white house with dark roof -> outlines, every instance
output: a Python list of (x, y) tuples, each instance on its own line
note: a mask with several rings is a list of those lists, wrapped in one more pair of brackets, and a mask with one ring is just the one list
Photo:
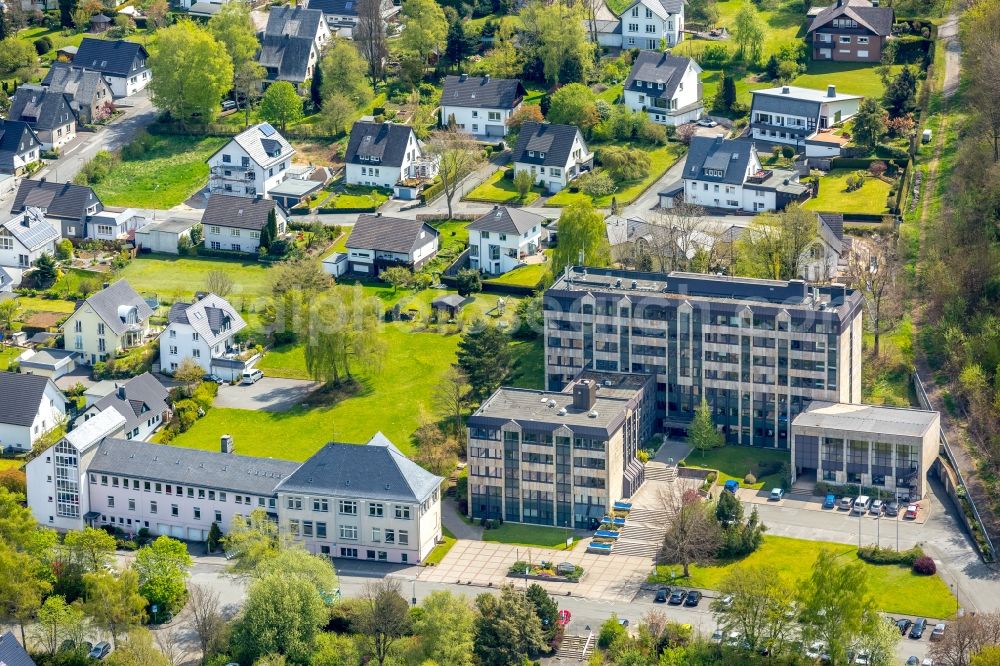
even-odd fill
[(576, 126), (542, 123), (530, 121), (523, 124), (512, 154), (515, 174), (521, 171), (530, 171), (535, 183), (546, 188), (551, 193), (559, 192), (572, 180), (593, 166), (593, 154), (588, 148), (581, 132)]
[(399, 185), (433, 178), (437, 171), (437, 162), (424, 157), (421, 145), (411, 127), (390, 122), (379, 123), (366, 121), (357, 121), (352, 128), (345, 156), (345, 182), (350, 185), (360, 185), (394, 190), (394, 195), (399, 196)]
[(0, 418), (0, 451), (30, 451), (36, 440), (63, 422), (66, 417), (66, 398), (51, 379), (40, 375), (0, 372)]
[(43, 150), (59, 150), (76, 137), (77, 114), (72, 105), (72, 99), (69, 95), (40, 86), (24, 84), (18, 87), (10, 102), (10, 108), (7, 115), (8, 119), (22, 121), (28, 124), (35, 132), (41, 142)]
[(405, 266), (414, 270), (419, 270), (436, 255), (439, 248), (439, 232), (428, 224), (418, 220), (389, 217), (376, 215), (361, 215), (353, 227), (346, 243), (348, 251), (348, 270), (356, 274), (377, 276), (383, 269), (393, 266)]
[(676, 56), (656, 51), (644, 50), (638, 53), (624, 85), (623, 99), (626, 106), (634, 111), (647, 113), (652, 121), (661, 124), (677, 126), (698, 119), (703, 112), (704, 106), (700, 76), (702, 69), (692, 58)]
[(283, 213), (272, 199), (254, 199), (222, 193), (216, 193), (209, 198), (202, 220), (205, 246), (211, 249), (239, 252), (257, 253), (260, 243), (261, 233), (267, 224), (271, 212), (275, 214), (277, 233), (275, 240), (286, 232), (286, 221)]
[(751, 91), (752, 99), (750, 115), (750, 136), (757, 140), (790, 145), (805, 152), (807, 157), (834, 157), (840, 154), (842, 144), (826, 131), (849, 120), (858, 112), (862, 96), (838, 93), (834, 85), (829, 85), (826, 91), (792, 86), (785, 86)]
[(49, 221), (59, 223), (62, 237), (73, 239), (87, 238), (87, 224), (89, 219), (104, 209), (103, 204), (91, 187), (73, 184), (39, 180), (22, 179), (18, 187), (11, 210), (15, 213), (21, 213), (28, 207), (40, 209)]
[(620, 16), (621, 28), (621, 40), (620, 47), (624, 49), (634, 49), (661, 50), (663, 43), (669, 48), (683, 40), (685, 0), (636, 0), (632, 4), (628, 5)]
[(59, 233), (39, 209), (30, 207), (23, 212), (0, 224), (0, 265), (23, 270), (29, 269), (42, 254), (54, 254), (56, 244), (61, 238)]
[(450, 125), (453, 120), (457, 128), (480, 138), (498, 138), (506, 135), (508, 131), (507, 122), (511, 116), (520, 106), (526, 94), (525, 90), (519, 79), (496, 79), (489, 75), (473, 76), (462, 74), (457, 76), (451, 75), (446, 77), (443, 84), (440, 106), (440, 122), (442, 126)]
[(0, 174), (22, 175), (30, 166), (38, 162), (41, 158), (42, 142), (33, 129), (24, 121), (0, 119)]
[(106, 209), (90, 217), (87, 223), (87, 239), (112, 241), (119, 240), (125, 240), (136, 230), (145, 226), (149, 223), (149, 219), (136, 209), (129, 208), (115, 211)]
[(173, 373), (185, 358), (190, 358), (203, 368), (206, 373), (214, 373), (227, 382), (239, 378), (244, 370), (257, 360), (256, 356), (245, 357), (235, 342), (235, 336), (248, 325), (228, 300), (214, 294), (206, 294), (192, 303), (175, 302), (168, 313), (168, 326), (160, 335), (160, 364), (163, 372)]
[[(309, 0), (308, 8), (322, 11), (324, 15), (330, 30), (339, 36), (349, 38), (353, 38), (353, 30), (359, 21), (358, 10), (359, 0)], [(400, 5), (395, 4), (392, 0), (381, 0), (380, 5), (381, 14), (384, 22), (388, 22), (390, 18), (400, 11)]]
[(101, 72), (71, 65), (71, 63), (53, 62), (42, 83), (50, 92), (67, 94), (70, 98), (70, 105), (77, 115), (80, 122), (89, 124), (104, 118), (110, 109), (107, 105), (112, 102), (113, 96), (111, 89)]
[(141, 44), (132, 41), (103, 39), (84, 37), (73, 60), (73, 65), (100, 72), (104, 77), (115, 98), (127, 97), (135, 94), (144, 89), (151, 79), (151, 72), (148, 63), (149, 54)]
[(91, 364), (108, 359), (145, 343), (150, 334), (149, 320), (153, 312), (151, 307), (132, 287), (127, 280), (119, 280), (85, 299), (62, 325), (64, 348), (79, 353), (82, 363)]
[(534, 255), (539, 251), (544, 217), (521, 209), (497, 206), (492, 210), (473, 221), (467, 227), (469, 238), (469, 257), (470, 267), (492, 276), (500, 275), (520, 266), (525, 258)]
[(295, 153), (294, 148), (269, 123), (261, 123), (244, 130), (206, 160), (210, 168), (209, 189), (211, 193), (221, 192), (238, 196), (267, 198), (270, 190), (284, 180)]
[(124, 418), (122, 428), (124, 439), (145, 441), (164, 423), (170, 419), (170, 409), (167, 404), (168, 392), (164, 385), (150, 373), (146, 372), (123, 382), (116, 382), (112, 391), (89, 406), (75, 419), (74, 426), (79, 426), (107, 410), (114, 410)]
[(267, 81), (288, 81), (298, 86), (312, 78), (314, 70), (318, 63), (323, 49), (330, 39), (330, 31), (322, 11), (301, 7), (281, 7), (271, 7), (264, 31), (260, 37), (261, 46), (258, 55), (258, 63), (265, 68)]

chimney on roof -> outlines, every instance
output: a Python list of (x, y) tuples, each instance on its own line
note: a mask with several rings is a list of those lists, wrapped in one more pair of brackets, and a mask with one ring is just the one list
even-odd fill
[(827, 90), (827, 97), (831, 98), (835, 98), (836, 96), (836, 89), (834, 84), (829, 84)]
[(722, 143), (724, 139), (724, 135), (722, 134), (717, 134), (714, 138), (714, 145), (719, 147)]
[(490, 80), (490, 74), (488, 73), (484, 75), (483, 79), (483, 83), (488, 83)]
[(790, 94), (790, 89), (788, 86), (784, 86), (782, 89), (781, 94)]
[(596, 401), (597, 385), (595, 381), (584, 379), (573, 385), (573, 405), (574, 409), (582, 411), (588, 411), (592, 409)]
[(232, 454), (234, 451), (234, 446), (233, 437), (228, 434), (223, 434), (221, 437), (221, 444), (220, 449), (222, 453), (227, 454)]
[(126, 390), (124, 385), (117, 387), (117, 394), (119, 398), (123, 400), (126, 399)]
[(465, 73), (460, 73), (459, 78), (460, 82), (465, 82), (467, 79), (467, 74)]

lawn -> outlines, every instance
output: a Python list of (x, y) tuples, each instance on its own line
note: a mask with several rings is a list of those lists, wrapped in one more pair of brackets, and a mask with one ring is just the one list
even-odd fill
[(140, 159), (118, 162), (106, 178), (94, 185), (94, 189), (106, 206), (131, 206), (143, 208), (168, 209), (183, 202), (207, 184), (208, 174), (207, 158), (228, 141), (222, 137), (199, 137), (172, 135), (154, 136), (150, 141), (150, 147)]
[[(378, 431), (382, 432), (405, 453), (413, 453), (410, 437), (418, 426), (422, 404), (427, 411), (433, 410), (430, 398), (439, 379), (447, 367), (455, 362), (459, 335), (443, 336), (436, 333), (410, 333), (400, 324), (388, 324), (383, 330), (386, 352), (381, 371), (362, 377), (363, 390), (360, 394), (348, 397), (331, 406), (298, 406), (285, 413), (215, 408), (173, 442), (178, 445), (216, 451), (220, 435), (226, 433), (233, 435), (239, 454), (303, 460), (329, 441), (363, 443)], [(300, 346), (267, 353), (258, 365), (266, 375), (306, 378), (304, 353)]]
[(540, 264), (532, 264), (519, 267), (500, 276), (484, 281), (493, 284), (499, 284), (529, 287), (536, 288), (548, 272), (551, 265), (547, 262)]
[[(596, 208), (605, 208), (611, 206), (612, 200), (616, 198), (618, 205), (625, 205), (634, 201), (651, 185), (664, 174), (667, 169), (674, 164), (683, 153), (684, 149), (683, 144), (671, 142), (664, 146), (651, 147), (647, 146), (631, 146), (627, 143), (618, 143), (614, 144), (629, 147), (638, 147), (648, 154), (650, 158), (650, 169), (646, 178), (636, 181), (628, 181), (619, 184), (616, 192), (611, 195), (595, 198), (581, 192), (571, 192), (569, 187), (564, 189), (547, 200), (545, 205), (556, 207), (567, 206), (578, 201), (591, 201)], [(600, 146), (591, 146), (595, 151), (599, 151)]]
[[(776, 469), (778, 465), (791, 462), (788, 451), (782, 450), (735, 446), (730, 445), (706, 451), (703, 456), (701, 451), (692, 451), (684, 461), (688, 467), (695, 467), (719, 470), (718, 484), (724, 484), (727, 479), (737, 479), (743, 487), (743, 480), (748, 472), (753, 473), (758, 482), (751, 487), (758, 488), (780, 485), (780, 477)], [(761, 476), (761, 465), (767, 468), (775, 468), (774, 472)]]
[(508, 386), (530, 389), (545, 390), (545, 361), (543, 339), (539, 330), (539, 336), (532, 340), (515, 340), (512, 344), (512, 350), (514, 359), (512, 372), (504, 383)]
[(538, 199), (543, 189), (535, 185), (522, 200), (515, 186), (512, 178), (503, 178), (508, 169), (500, 169), (477, 187), (465, 195), (464, 200), (503, 204), (512, 203), (529, 204)]
[(75, 302), (67, 300), (49, 299), (34, 297), (20, 296), (17, 300), (23, 311), (28, 312), (53, 312), (63, 314), (71, 314), (75, 308)]
[(450, 551), (457, 541), (453, 534), (446, 527), (442, 526), (442, 543), (437, 544), (424, 561), (423, 565), (428, 566), (439, 564)]
[(5, 347), (0, 350), (0, 371), (6, 371), (9, 367), (11, 362), (13, 362), (25, 350), (15, 347)]
[[(765, 40), (762, 53), (761, 62), (766, 62), (770, 55), (777, 52), (782, 46), (801, 40), (805, 34), (805, 19), (801, 3), (796, 0), (781, 0), (776, 9), (768, 10), (756, 5), (760, 12), (760, 16), (765, 28)], [(724, 0), (716, 3), (719, 14), (715, 27), (726, 27), (732, 35), (736, 18), (744, 0)], [(698, 54), (706, 45), (721, 43), (706, 40), (685, 39), (671, 51), (675, 55), (689, 56)], [(728, 47), (731, 53), (736, 51), (735, 41), (731, 40), (720, 42)], [(709, 99), (706, 90), (705, 99)]]
[[(182, 257), (171, 255), (140, 255), (119, 273), (119, 277), (127, 279), (135, 290), (144, 294), (156, 293), (163, 300), (175, 301), (190, 298), (196, 291), (205, 289), (205, 277), (210, 271), (217, 270), (225, 272), (233, 279), (234, 289), (229, 300), (241, 295), (252, 298), (264, 298), (270, 294), (270, 282), (265, 265), (252, 261), (243, 262), (216, 258)], [(238, 306), (238, 301), (233, 301)]]
[(847, 178), (856, 171), (849, 169), (834, 169), (820, 179), (818, 195), (805, 203), (804, 208), (819, 212), (831, 212), (848, 214), (880, 214), (887, 211), (887, 201), (890, 188), (889, 183), (874, 177), (866, 177), (861, 188), (851, 192), (847, 191)]
[(322, 203), (322, 207), (342, 209), (368, 209), (375, 210), (387, 201), (390, 197), (385, 192), (374, 188), (354, 187), (346, 187), (343, 192), (335, 193)]
[[(875, 66), (868, 63), (843, 63), (810, 61), (806, 72), (793, 80), (792, 85), (821, 90), (825, 90), (830, 83), (836, 86), (837, 92), (842, 93), (861, 95), (867, 97), (880, 98), (884, 92), (884, 87)], [(899, 65), (892, 67), (892, 75), (897, 74), (903, 67)]]
[[(808, 576), (821, 549), (829, 549), (852, 562), (860, 562), (856, 557), (857, 546), (773, 536), (765, 536), (763, 545), (746, 559), (709, 566), (691, 566), (691, 577), (682, 580), (684, 585), (706, 589), (718, 589), (726, 576), (737, 566), (768, 565), (776, 569), (786, 589), (795, 590), (800, 581)], [(868, 576), (870, 589), (879, 608), (888, 613), (900, 613), (939, 619), (951, 617), (957, 611), (957, 601), (941, 577), (914, 574), (909, 567), (894, 565), (875, 565), (861, 562)], [(669, 566), (657, 566), (656, 580), (669, 581)]]
[[(703, 97), (706, 107), (710, 112), (712, 103), (722, 82), (724, 72), (720, 70), (706, 70), (702, 72), (701, 77), (703, 88)], [(742, 76), (738, 76), (735, 81), (738, 102), (745, 104), (748, 108), (752, 101), (750, 91), (774, 86), (771, 82), (750, 80), (751, 75), (747, 74)]]
[(573, 535), (568, 529), (505, 522), (496, 529), (484, 530), (482, 540), (488, 542), (496, 542), (522, 546), (565, 549), (566, 538)]

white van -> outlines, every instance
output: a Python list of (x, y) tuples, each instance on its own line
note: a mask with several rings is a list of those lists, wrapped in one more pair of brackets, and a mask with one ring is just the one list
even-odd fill
[(853, 505), (852, 512), (856, 514), (864, 514), (870, 509), (871, 499), (867, 496), (862, 495), (856, 499)]
[(244, 371), (242, 374), (241, 384), (253, 384), (260, 380), (263, 376), (262, 370), (252, 368)]

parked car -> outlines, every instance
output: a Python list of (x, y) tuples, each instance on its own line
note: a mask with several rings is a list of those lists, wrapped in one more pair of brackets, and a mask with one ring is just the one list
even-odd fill
[(717, 122), (708, 117), (703, 117), (696, 122), (696, 124), (702, 127), (706, 127), (710, 128), (715, 127), (719, 124)]
[(711, 637), (711, 642), (716, 643), (721, 643), (723, 638), (723, 633), (721, 629), (715, 629)]
[(627, 619), (621, 619), (620, 618), (619, 623), (622, 627), (627, 628), (629, 627), (629, 620)]
[(871, 500), (868, 496), (862, 495), (855, 499), (852, 508), (852, 513), (862, 515), (866, 513), (870, 507)]
[(925, 630), (927, 622), (926, 619), (921, 618), (916, 621), (911, 628), (908, 635), (910, 639), (920, 639), (922, 636)]
[(889, 517), (897, 517), (899, 512), (899, 503), (895, 501), (889, 501), (886, 505), (885, 515)]
[(672, 593), (669, 599), (669, 604), (674, 605), (679, 605), (683, 603), (686, 598), (688, 594), (686, 590), (680, 589), (675, 589)]
[(236, 109), (236, 103), (231, 100), (224, 100), (221, 105), (222, 112), (234, 110)]
[(832, 494), (827, 494), (823, 504), (823, 509), (832, 509), (836, 507), (837, 501), (836, 496)]
[(685, 601), (684, 605), (688, 607), (697, 607), (702, 597), (702, 593), (698, 591), (694, 590), (689, 592)]
[(930, 641), (936, 641), (940, 640), (945, 636), (946, 627), (945, 623), (937, 623), (933, 628), (930, 637)]
[(820, 659), (825, 653), (825, 644), (819, 640), (809, 645), (805, 651), (805, 656), (810, 659)]
[(213, 382), (219, 385), (226, 383), (222, 378), (217, 375), (213, 373), (206, 373), (202, 378), (203, 381), (208, 382)]
[(241, 382), (243, 384), (249, 385), (254, 384), (258, 381), (263, 378), (263, 372), (258, 369), (248, 369), (243, 372)]
[(657, 590), (655, 597), (655, 601), (658, 603), (663, 603), (667, 602), (669, 593), (669, 588), (666, 587), (662, 587)]
[(880, 499), (876, 499), (871, 502), (869, 511), (872, 515), (879, 516), (883, 514), (885, 507), (884, 503)]
[(932, 658), (930, 657), (925, 657), (921, 662), (921, 666), (933, 666), (934, 662)]
[(838, 506), (839, 510), (844, 510), (848, 511), (852, 509), (853, 499), (845, 496), (840, 499)]
[(733, 595), (725, 595), (719, 599), (718, 604), (723, 608), (727, 608), (731, 607), (733, 600)]
[(724, 491), (736, 494), (736, 493), (740, 486), (739, 481), (734, 479), (730, 479), (725, 482), (724, 487)]
[(111, 646), (107, 641), (102, 641), (95, 645), (91, 650), (88, 656), (92, 659), (103, 660), (111, 653)]
[(783, 497), (784, 492), (782, 488), (778, 487), (771, 489), (768, 501), (780, 501)]
[(740, 632), (736, 631), (732, 631), (726, 636), (725, 642), (727, 645), (734, 646), (738, 644), (742, 638)]
[(906, 618), (903, 618), (896, 621), (897, 628), (899, 629), (901, 635), (906, 635), (909, 630), (913, 624), (913, 621)]
[(904, 516), (905, 519), (916, 519), (919, 508), (919, 504), (908, 504)]
[(919, 666), (920, 661), (918, 657), (914, 656), (910, 656), (905, 662), (905, 666)]
[(870, 659), (868, 653), (864, 652), (859, 652), (856, 656), (854, 660), (854, 664), (861, 666), (868, 666)]

